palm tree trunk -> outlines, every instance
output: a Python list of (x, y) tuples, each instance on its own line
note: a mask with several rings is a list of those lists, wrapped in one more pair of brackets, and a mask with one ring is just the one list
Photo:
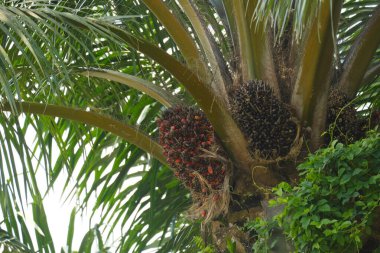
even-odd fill
[[(284, 234), (282, 229), (278, 228), (274, 228), (271, 234), (268, 244), (271, 246), (272, 242), (276, 242), (274, 246), (270, 251), (270, 253), (287, 253), (294, 252), (294, 249), (290, 242), (286, 238)], [(262, 201), (263, 211), (264, 209), (264, 215), (265, 219), (270, 220), (274, 218), (274, 216), (275, 216), (282, 212), (283, 208), (283, 206), (277, 206), (273, 207), (269, 206), (269, 205), (268, 201), (264, 200), (266, 201)]]

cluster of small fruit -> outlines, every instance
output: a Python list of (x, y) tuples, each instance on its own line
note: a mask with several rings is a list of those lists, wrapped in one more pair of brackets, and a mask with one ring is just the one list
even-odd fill
[(266, 83), (260, 80), (246, 82), (231, 92), (230, 100), (231, 110), (240, 128), (247, 138), (249, 143), (249, 149), (254, 153), (258, 153), (262, 158), (269, 159), (285, 156), (288, 154), (297, 135), (297, 124), (293, 121), (291, 112), (288, 105), (279, 100), (274, 94), (270, 86)]
[[(207, 184), (212, 189), (216, 190), (221, 188), (224, 180), (225, 170), (222, 162), (216, 159), (211, 152), (216, 145), (214, 132), (212, 126), (202, 111), (192, 107), (187, 107), (179, 106), (173, 108), (167, 109), (157, 121), (159, 129), (159, 142), (162, 146), (169, 165), (175, 170), (175, 174), (186, 186), (194, 191), (199, 192), (207, 193), (208, 189)], [(200, 178), (206, 179), (206, 185)]]
[[(343, 93), (335, 89), (330, 92), (328, 103), (327, 118), (327, 125), (332, 129), (332, 133), (333, 139), (336, 139), (340, 142), (347, 144), (352, 143), (364, 137), (365, 133), (368, 129), (367, 122), (364, 118), (359, 118), (356, 111), (355, 106), (351, 103), (349, 98)], [(326, 134), (326, 143), (330, 142), (330, 136)]]

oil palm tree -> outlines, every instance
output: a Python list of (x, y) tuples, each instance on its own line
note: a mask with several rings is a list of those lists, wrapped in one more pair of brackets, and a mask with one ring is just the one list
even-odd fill
[[(47, 221), (43, 199), (58, 181), (66, 180), (68, 197), (81, 199), (81, 204), (71, 214), (67, 244), (70, 253), (75, 229), (75, 215), (95, 197), (93, 212), (100, 212), (102, 219), (84, 236), (79, 252), (90, 252), (95, 241), (100, 252), (107, 252), (107, 232), (120, 228), (121, 236), (117, 242), (117, 252), (140, 252), (147, 249), (178, 252), (195, 250), (192, 241), (195, 235), (204, 234), (224, 235), (219, 247), (225, 247), (228, 236), (234, 236), (238, 243), (237, 250), (242, 253), (245, 235), (238, 229), (242, 222), (263, 213), (261, 204), (271, 197), (269, 189), (282, 181), (297, 182), (296, 166), (308, 152), (313, 152), (326, 143), (324, 132), (329, 131), (329, 98), (335, 91), (345, 102), (355, 100), (356, 106), (365, 105), (361, 112), (364, 116), (378, 106), (380, 63), (380, 6), (377, 1), (367, 0), (268, 1), (248, 0), (172, 1), (152, 0), (68, 1), (13, 1), (3, 1), (0, 8), (1, 52), (1, 144), (1, 206), (5, 235), (23, 245), (20, 250), (56, 252)], [(226, 205), (213, 215), (196, 210), (196, 219), (189, 222), (187, 210), (199, 195), (210, 201), (208, 193), (201, 193), (174, 176), (181, 168), (171, 161), (164, 143), (165, 138), (156, 125), (165, 120), (168, 111), (194, 113), (204, 119), (213, 138), (213, 144), (219, 151), (195, 147), (202, 161), (219, 160), (229, 178), (224, 186)], [(265, 105), (276, 104), (287, 118), (279, 130), (293, 128), (289, 147), (284, 152), (270, 146), (269, 154), (262, 151), (256, 141), (275, 143), (274, 137), (250, 134), (251, 125), (244, 125), (244, 113), (250, 115), (254, 109), (244, 104), (247, 94), (262, 89), (270, 96), (263, 100)], [(23, 216), (25, 201), (32, 208), (36, 231), (29, 231)], [(262, 111), (260, 115), (271, 115), (272, 109)], [(75, 180), (75, 188), (67, 188), (71, 180)], [(41, 187), (41, 173), (47, 186)], [(26, 136), (32, 136), (34, 141), (26, 140)]]

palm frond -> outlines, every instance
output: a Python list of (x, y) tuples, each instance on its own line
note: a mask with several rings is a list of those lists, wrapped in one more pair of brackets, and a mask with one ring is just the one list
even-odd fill
[(366, 24), (363, 29), (359, 36), (355, 40), (355, 41), (351, 46), (351, 48), (346, 57), (343, 67), (343, 72), (339, 82), (339, 84), (343, 91), (350, 96), (354, 96), (361, 86), (363, 78), (367, 69), (371, 62), (373, 57), (380, 45), (380, 36), (378, 32), (377, 32), (380, 28), (380, 4), (373, 11), (371, 17)]
[(171, 107), (173, 106), (182, 104), (182, 102), (177, 98), (170, 93), (159, 87), (143, 79), (130, 75), (110, 70), (100, 69), (93, 69), (82, 72), (81, 75), (91, 77), (96, 77), (113, 81), (121, 83), (145, 93), (162, 104), (167, 107)]
[(180, 4), (187, 17), (188, 17), (200, 42), (202, 50), (203, 50), (208, 60), (210, 67), (211, 72), (213, 76), (211, 81), (211, 85), (216, 94), (220, 96), (223, 100), (227, 100), (227, 91), (226, 89), (232, 85), (232, 80), (226, 63), (220, 51), (218, 50), (216, 41), (212, 37), (211, 32), (208, 30), (206, 22), (202, 16), (201, 12), (197, 7), (194, 2), (180, 1)]
[(11, 236), (4, 230), (0, 229), (0, 250), (3, 252), (26, 253), (31, 253), (34, 251), (29, 250), (26, 245), (24, 245), (16, 239)]
[(207, 70), (206, 65), (197, 47), (189, 33), (186, 28), (180, 22), (174, 14), (172, 14), (170, 10), (162, 0), (152, 1), (147, 1), (143, 0), (144, 3), (156, 16), (169, 33), (177, 45), (187, 62), (190, 68), (202, 79), (206, 79), (206, 80), (210, 78)]
[(182, 224), (178, 227), (176, 227), (174, 232), (169, 240), (159, 249), (158, 253), (163, 253), (172, 251), (177, 252), (198, 252), (199, 249), (196, 246), (193, 242), (195, 236), (198, 236), (200, 233), (200, 224), (198, 223), (192, 223), (194, 224), (185, 225), (187, 224), (183, 225)]
[[(68, 119), (90, 124), (110, 132), (127, 140), (131, 143), (136, 145), (151, 154), (165, 164), (166, 159), (162, 154), (161, 146), (136, 129), (121, 122), (102, 115), (97, 113), (55, 105), (22, 102), (16, 104), (18, 111), (29, 113), (33, 113)], [(1, 108), (3, 110), (11, 110), (10, 104), (3, 104)]]
[[(302, 38), (304, 31), (308, 30), (307, 23), (312, 19), (318, 17), (323, 0), (310, 1), (292, 0), (287, 0), (283, 1), (259, 1), (255, 10), (254, 15), (251, 19), (257, 19), (259, 23), (263, 22), (268, 28), (268, 26), (275, 27), (273, 26), (279, 27), (275, 34), (275, 38), (277, 39), (281, 37), (285, 31), (286, 25), (291, 19), (292, 25), (294, 32), (294, 38), (298, 40)], [(248, 2), (255, 1), (253, 0), (249, 0)]]

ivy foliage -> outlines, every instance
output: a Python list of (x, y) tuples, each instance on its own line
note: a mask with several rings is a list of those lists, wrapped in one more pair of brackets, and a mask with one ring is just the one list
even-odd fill
[(206, 244), (202, 237), (198, 236), (194, 236), (193, 241), (195, 245), (196, 245), (199, 250), (197, 253), (216, 253), (216, 249), (211, 245), (206, 245)]
[[(275, 223), (280, 227), (289, 238), (293, 245), (296, 252), (358, 252), (362, 245), (362, 239), (371, 232), (370, 227), (376, 210), (380, 205), (380, 134), (376, 132), (370, 132), (366, 138), (347, 146), (333, 141), (328, 147), (310, 155), (307, 160), (298, 167), (301, 175), (300, 183), (293, 187), (286, 183), (282, 183), (274, 189), (277, 199), (270, 204), (284, 206), (283, 211), (274, 218)], [(256, 220), (248, 224), (248, 228), (255, 230), (259, 237), (254, 247), (258, 248), (263, 247), (268, 249), (270, 244), (270, 232), (273, 227), (273, 222)]]
[[(215, 247), (211, 245), (207, 245), (203, 238), (199, 236), (194, 236), (193, 239), (193, 243), (197, 246), (198, 250), (197, 253), (215, 253), (220, 252)], [(228, 238), (226, 242), (226, 251), (225, 249), (224, 253), (236, 253), (236, 242), (232, 239)]]
[(259, 252), (266, 253), (273, 249), (277, 242), (276, 240), (272, 240), (272, 233), (275, 228), (278, 227), (278, 222), (274, 219), (270, 219), (268, 220), (260, 218), (256, 218), (255, 220), (250, 221), (246, 223), (246, 229), (255, 233), (255, 239), (254, 237), (255, 242), (252, 248), (253, 252)]

